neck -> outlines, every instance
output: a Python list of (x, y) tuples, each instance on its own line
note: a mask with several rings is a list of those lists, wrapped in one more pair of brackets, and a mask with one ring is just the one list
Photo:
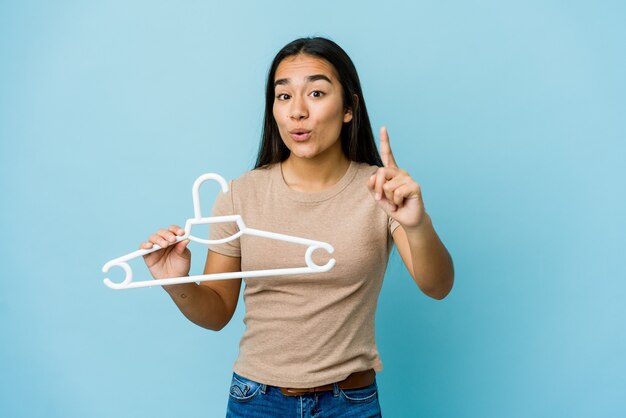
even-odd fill
[(333, 186), (343, 177), (350, 165), (350, 161), (339, 148), (339, 152), (331, 155), (323, 156), (319, 156), (312, 158), (301, 158), (295, 157), (292, 153), (282, 164), (282, 175), (287, 185), (292, 189), (305, 192), (318, 192)]

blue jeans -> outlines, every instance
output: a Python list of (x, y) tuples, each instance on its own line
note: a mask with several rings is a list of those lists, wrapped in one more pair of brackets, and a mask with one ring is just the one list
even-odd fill
[(300, 418), (311, 417), (320, 418), (351, 417), (358, 418), (381, 417), (376, 380), (372, 385), (357, 389), (339, 389), (336, 383), (333, 390), (307, 394), (299, 396), (284, 396), (279, 388), (259, 383), (233, 373), (226, 417), (231, 418)]

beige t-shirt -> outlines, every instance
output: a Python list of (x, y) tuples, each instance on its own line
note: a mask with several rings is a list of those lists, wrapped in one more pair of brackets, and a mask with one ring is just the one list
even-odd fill
[[(314, 387), (342, 380), (353, 372), (369, 369), (383, 370), (375, 342), (374, 323), (377, 301), (393, 242), (391, 234), (399, 224), (389, 218), (372, 197), (365, 183), (378, 167), (352, 161), (345, 175), (333, 186), (320, 192), (309, 193), (292, 190), (284, 182), (280, 163), (251, 171), (230, 183), (230, 191), (225, 194), (220, 193), (213, 208), (213, 216), (240, 214), (247, 227), (272, 232), (327, 242), (336, 249), (332, 255), (319, 248), (313, 254), (313, 261), (322, 266), (332, 257), (337, 261), (334, 268), (324, 273), (253, 278), (245, 279), (244, 300), (246, 307), (244, 321), (246, 328), (241, 340), (239, 355), (234, 366), (235, 372), (253, 380), (273, 386), (290, 387)], [(307, 246), (247, 235), (227, 243), (209, 246), (211, 250), (225, 255), (241, 257), (241, 271), (295, 267), (306, 267), (304, 257)], [(211, 239), (225, 238), (239, 231), (235, 223), (213, 224), (210, 234)]]

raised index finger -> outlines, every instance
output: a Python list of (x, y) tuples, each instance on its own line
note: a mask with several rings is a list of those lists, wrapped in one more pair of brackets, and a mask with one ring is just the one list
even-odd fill
[(386, 127), (382, 126), (380, 130), (380, 149), (382, 161), (385, 167), (397, 167), (390, 145), (389, 136)]

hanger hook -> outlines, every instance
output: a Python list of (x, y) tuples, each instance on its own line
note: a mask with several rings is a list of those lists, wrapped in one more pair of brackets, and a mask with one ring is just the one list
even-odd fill
[(323, 245), (313, 245), (309, 246), (305, 254), (305, 261), (308, 267), (312, 269), (320, 272), (324, 272), (328, 271), (333, 268), (336, 262), (334, 258), (330, 259), (325, 265), (320, 266), (315, 263), (312, 259), (312, 255), (315, 250), (319, 248), (323, 249), (330, 254), (334, 253), (334, 248), (328, 244)]
[(116, 262), (116, 260), (112, 260), (104, 265), (102, 270), (105, 274), (109, 271), (111, 267), (119, 267), (123, 269), (126, 274), (124, 280), (119, 283), (112, 282), (109, 278), (105, 278), (103, 281), (105, 285), (113, 289), (117, 289), (117, 290), (126, 288), (128, 284), (132, 283), (132, 270), (127, 262)]
[(201, 219), (202, 217), (201, 205), (199, 195), (199, 190), (202, 184), (203, 183), (208, 180), (213, 180), (217, 181), (220, 185), (223, 193), (227, 193), (229, 190), (228, 184), (225, 179), (221, 176), (215, 173), (206, 173), (197, 178), (194, 183), (192, 189), (192, 193), (194, 209), (194, 215), (195, 219)]

